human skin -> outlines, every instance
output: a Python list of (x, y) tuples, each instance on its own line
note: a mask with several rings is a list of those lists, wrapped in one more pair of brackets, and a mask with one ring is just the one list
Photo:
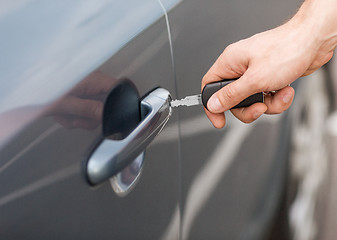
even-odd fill
[(294, 17), (284, 24), (276, 28), (258, 34), (230, 45), (226, 48), (202, 79), (202, 88), (207, 84), (225, 79), (238, 78), (238, 80), (226, 86), (214, 94), (210, 99), (207, 106), (209, 111), (205, 109), (207, 116), (216, 128), (223, 128), (226, 123), (224, 112), (254, 93), (261, 92), (277, 91), (275, 95), (266, 95), (264, 103), (257, 103), (245, 108), (230, 110), (238, 119), (246, 123), (252, 122), (264, 114), (278, 114), (288, 109), (292, 102), (294, 95), (294, 89), (288, 85), (302, 76), (309, 75), (318, 69), (332, 58), (334, 50), (337, 44), (337, 0), (306, 0)]

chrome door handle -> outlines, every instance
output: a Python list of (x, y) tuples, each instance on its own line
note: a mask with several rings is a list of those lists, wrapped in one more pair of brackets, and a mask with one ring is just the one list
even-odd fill
[(162, 129), (168, 121), (172, 111), (169, 102), (171, 98), (169, 92), (162, 88), (156, 89), (141, 101), (141, 111), (143, 119), (133, 131), (124, 139), (119, 141), (107, 139), (103, 140), (103, 141), (92, 154), (87, 163), (86, 171), (89, 182), (94, 185), (106, 180), (115, 175), (129, 164), (139, 155), (140, 155)]

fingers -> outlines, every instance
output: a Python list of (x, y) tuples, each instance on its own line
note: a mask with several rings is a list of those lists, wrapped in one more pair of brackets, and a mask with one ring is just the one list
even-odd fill
[(230, 109), (241, 102), (244, 99), (258, 92), (263, 91), (262, 82), (259, 77), (252, 75), (248, 69), (243, 76), (237, 80), (227, 85), (215, 93), (209, 100), (207, 106), (211, 112), (216, 113), (224, 112)]
[(205, 109), (205, 112), (207, 116), (212, 123), (215, 128), (222, 128), (224, 127), (226, 123), (226, 119), (224, 113), (220, 113), (216, 114), (210, 112)]
[(247, 54), (244, 47), (239, 46), (244, 45), (244, 41), (239, 41), (238, 43), (232, 44), (226, 47), (226, 48), (205, 75), (202, 80), (202, 89), (207, 84), (213, 82), (220, 81), (224, 79), (228, 79), (237, 78), (244, 74), (248, 67), (248, 61)]
[[(240, 77), (239, 79), (227, 85), (214, 94), (209, 100), (207, 106), (210, 111), (205, 110), (208, 117), (216, 128), (220, 128), (224, 126), (226, 122), (224, 112), (238, 104), (244, 99), (258, 92), (274, 90), (278, 89), (290, 83), (285, 80), (287, 74), (282, 78), (279, 79), (271, 78), (269, 68), (266, 68), (266, 64), (262, 65), (251, 61), (249, 49), (249, 39), (246, 40), (240, 41), (227, 47), (206, 74), (202, 81), (202, 88), (208, 83), (227, 79)], [(265, 96), (265, 103), (258, 103), (246, 108), (237, 109), (231, 110), (236, 117), (243, 122), (248, 123), (252, 122), (258, 118), (264, 113), (271, 114), (275, 114), (280, 113), (289, 108), (294, 96), (294, 90), (290, 87), (286, 87), (277, 92), (274, 96)], [(264, 63), (267, 60), (263, 59)]]
[[(253, 94), (251, 89), (259, 89), (259, 87), (253, 87), (248, 84), (242, 84), (239, 79), (223, 88), (217, 92), (209, 99), (208, 104), (208, 108), (210, 112), (206, 111), (206, 113), (210, 120), (216, 128), (222, 128), (225, 124), (225, 118), (223, 112), (238, 104), (244, 99)], [(294, 88), (288, 86), (276, 92), (274, 96), (266, 95), (263, 103), (256, 103), (251, 106), (246, 108), (234, 109), (231, 110), (234, 116), (236, 116), (240, 120), (245, 123), (250, 123), (260, 117), (263, 113), (270, 114), (278, 114), (283, 112), (289, 108), (293, 100), (294, 96)]]
[[(239, 77), (244, 74), (248, 67), (248, 61), (247, 54), (243, 47), (239, 46), (243, 44), (243, 40), (239, 42), (234, 44), (229, 45), (219, 57), (213, 65), (205, 75), (202, 80), (202, 90), (206, 84), (213, 82), (220, 81), (224, 79), (230, 79)], [(213, 100), (212, 106), (209, 106), (211, 111), (208, 111), (205, 109), (206, 114), (212, 123), (216, 128), (221, 128), (225, 126), (226, 120), (224, 113), (227, 110), (231, 107), (226, 106), (228, 100), (224, 98), (220, 99), (216, 98)], [(226, 95), (231, 99), (232, 96), (239, 97), (235, 92), (242, 93), (242, 97), (246, 95), (235, 88), (235, 84), (229, 88), (229, 91)], [(227, 109), (222, 111), (214, 111), (214, 109)], [(229, 103), (235, 105), (235, 100)], [(240, 80), (234, 81), (236, 82)]]
[(264, 101), (268, 108), (266, 112), (266, 114), (278, 114), (283, 112), (289, 108), (293, 100), (295, 92), (293, 88), (289, 86), (286, 87), (276, 92), (274, 96), (265, 96)]
[(260, 117), (260, 116), (266, 112), (268, 108), (266, 104), (262, 103), (256, 103), (248, 107), (236, 109), (232, 109), (231, 111), (233, 115), (241, 121), (245, 123), (250, 123), (254, 121)]
[(293, 100), (294, 96), (294, 88), (288, 86), (278, 91), (277, 91), (275, 95), (271, 96), (266, 95), (263, 103), (256, 103), (250, 106), (245, 108), (233, 109), (231, 111), (236, 118), (245, 123), (250, 123), (254, 121), (260, 117), (263, 113), (270, 114), (278, 114), (283, 112), (289, 108)]

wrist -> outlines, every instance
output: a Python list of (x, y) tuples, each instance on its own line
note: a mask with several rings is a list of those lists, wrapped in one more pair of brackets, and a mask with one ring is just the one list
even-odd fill
[(296, 27), (302, 30), (301, 32), (315, 45), (320, 49), (323, 47), (327, 52), (333, 51), (337, 45), (337, 2), (334, 0), (306, 0), (303, 4), (299, 10), (292, 19), (288, 22), (292, 27)]

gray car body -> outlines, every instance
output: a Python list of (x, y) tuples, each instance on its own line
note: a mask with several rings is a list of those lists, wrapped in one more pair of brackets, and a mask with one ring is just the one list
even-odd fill
[[(2, 85), (0, 89), (0, 182), (0, 233), (1, 239), (227, 239), (261, 239), (267, 235), (281, 201), (287, 169), (287, 118), (277, 117), (264, 117), (251, 125), (245, 125), (228, 115), (228, 124), (224, 130), (217, 130), (213, 128), (200, 107), (174, 109), (171, 117), (165, 128), (146, 149), (143, 170), (138, 182), (126, 197), (117, 196), (108, 181), (96, 186), (90, 186), (85, 175), (85, 163), (104, 137), (100, 123), (94, 129), (70, 128), (60, 124), (55, 106), (74, 93), (78, 87), (97, 73), (115, 83), (124, 77), (131, 80), (142, 98), (158, 86), (167, 89), (174, 99), (200, 92), (200, 79), (224, 48), (232, 42), (277, 25), (293, 14), (299, 2), (270, 0), (249, 1), (185, 0), (180, 2), (148, 0), (140, 1), (103, 1), (24, 1), (3, 3), (0, 13), (0, 53), (0, 77)], [(74, 119), (77, 113), (67, 112), (66, 119)], [(164, 12), (168, 10), (169, 30)]]

